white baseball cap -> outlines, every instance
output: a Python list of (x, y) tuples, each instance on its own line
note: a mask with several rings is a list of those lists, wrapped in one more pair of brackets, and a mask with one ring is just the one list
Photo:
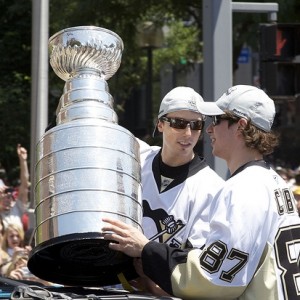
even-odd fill
[[(171, 112), (185, 110), (192, 111), (200, 114), (212, 116), (210, 115), (219, 115), (225, 113), (220, 109), (212, 102), (204, 102), (204, 101), (200, 94), (196, 92), (193, 88), (182, 86), (180, 86), (173, 89), (165, 95), (161, 102), (158, 114), (158, 119), (167, 114)], [(156, 124), (153, 134), (154, 137), (157, 132), (157, 126)]]
[(200, 114), (207, 115), (214, 115), (223, 114), (224, 112), (222, 111), (212, 103), (208, 102), (204, 102), (203, 98), (193, 88), (182, 86), (180, 86), (173, 89), (165, 95), (160, 105), (158, 116), (159, 118), (168, 113), (175, 111), (187, 110), (196, 112)]
[(235, 115), (239, 117), (250, 119), (253, 124), (257, 127), (267, 132), (271, 131), (271, 128), (274, 120), (275, 114), (275, 108), (274, 101), (262, 90), (256, 87), (248, 85), (237, 85), (228, 89), (214, 104), (218, 106), (221, 110), (225, 111), (226, 110), (231, 112)]

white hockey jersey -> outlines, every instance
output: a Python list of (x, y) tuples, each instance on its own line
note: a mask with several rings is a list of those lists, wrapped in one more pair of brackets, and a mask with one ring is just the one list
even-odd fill
[(208, 215), (212, 199), (224, 184), (224, 180), (213, 171), (205, 162), (205, 160), (197, 156), (187, 165), (175, 168), (164, 166), (171, 178), (162, 176), (160, 151), (160, 147), (150, 146), (141, 143), (140, 153), (142, 178), (143, 216), (143, 222), (142, 226), (145, 234), (149, 239), (163, 243), (167, 243), (174, 247), (179, 248), (199, 247), (203, 246), (205, 241), (208, 230)]
[(145, 274), (171, 294), (184, 299), (202, 299), (281, 300), (286, 299), (295, 300), (300, 298), (300, 273), (299, 262), (300, 240), (300, 219), (298, 215), (292, 193), (283, 179), (271, 168), (261, 165), (250, 165), (226, 181), (225, 186), (212, 203), (210, 217), (210, 228), (204, 248), (183, 251), (152, 242), (150, 242), (144, 247), (142, 255), (143, 267)]

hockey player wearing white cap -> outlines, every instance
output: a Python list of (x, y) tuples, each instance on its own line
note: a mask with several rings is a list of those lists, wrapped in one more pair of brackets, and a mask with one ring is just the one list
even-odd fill
[[(231, 88), (215, 102), (215, 113), (211, 113), (212, 121), (207, 130), (211, 140), (213, 154), (225, 160), (232, 175), (226, 182), (224, 187), (216, 196), (212, 204), (209, 217), (210, 229), (203, 248), (188, 250), (174, 249), (165, 244), (161, 244), (150, 241), (134, 228), (119, 221), (104, 219), (107, 223), (102, 230), (113, 232), (105, 234), (105, 238), (118, 243), (110, 243), (111, 249), (121, 251), (133, 257), (141, 258), (143, 272), (167, 292), (183, 299), (212, 299), (267, 300), (300, 299), (300, 271), (299, 266), (300, 236), (300, 223), (292, 193), (286, 183), (264, 160), (264, 156), (271, 153), (278, 142), (277, 137), (271, 130), (275, 114), (274, 102), (261, 90), (253, 86), (239, 85)], [(219, 114), (218, 109), (224, 111)]]
[[(194, 149), (201, 135), (204, 125), (204, 115), (210, 112), (200, 95), (190, 87), (181, 86), (173, 89), (165, 95), (161, 102), (158, 114), (158, 120), (153, 135), (160, 133), (162, 137), (162, 147), (152, 146), (140, 141), (140, 152), (143, 210), (143, 220), (142, 227), (147, 238), (161, 243), (165, 243), (177, 248), (203, 247), (208, 229), (208, 213), (212, 199), (224, 184), (224, 180), (206, 164), (205, 159), (199, 156)], [(150, 285), (148, 281), (146, 285), (153, 292), (154, 287), (159, 294), (159, 289), (154, 285)]]

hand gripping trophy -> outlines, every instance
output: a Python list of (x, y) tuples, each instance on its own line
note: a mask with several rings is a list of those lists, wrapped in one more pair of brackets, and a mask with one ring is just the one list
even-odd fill
[(34, 192), (36, 205), (35, 210), (36, 225), (35, 232), (36, 245), (30, 255), (28, 265), (30, 271), (38, 277), (51, 282), (68, 285), (91, 286), (118, 284), (118, 275), (122, 273), (127, 279), (136, 275), (130, 258), (120, 253), (110, 250), (101, 232), (102, 224), (101, 218), (105, 216), (115, 217), (141, 229), (142, 212), (140, 174), (139, 147), (135, 137), (126, 129), (118, 125), (118, 119), (113, 107), (113, 100), (106, 81), (116, 72), (120, 65), (123, 46), (121, 38), (113, 32), (106, 29), (92, 26), (80, 26), (62, 30), (49, 38), (50, 63), (55, 73), (66, 82), (57, 109), (57, 125), (46, 132), (38, 143), (36, 151), (37, 159)]

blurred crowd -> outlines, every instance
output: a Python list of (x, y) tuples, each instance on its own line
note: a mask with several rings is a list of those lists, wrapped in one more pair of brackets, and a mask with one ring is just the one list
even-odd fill
[(32, 227), (29, 223), (28, 209), (29, 203), (30, 184), (27, 157), (27, 150), (18, 143), (17, 150), (16, 148), (19, 161), (20, 177), (16, 186), (12, 186), (7, 180), (4, 174), (0, 180), (0, 241), (1, 245), (0, 252), (0, 275), (11, 279), (20, 280), (27, 280), (44, 283), (38, 278), (31, 274), (27, 267), (27, 263), (30, 251), (34, 245), (34, 231)]

